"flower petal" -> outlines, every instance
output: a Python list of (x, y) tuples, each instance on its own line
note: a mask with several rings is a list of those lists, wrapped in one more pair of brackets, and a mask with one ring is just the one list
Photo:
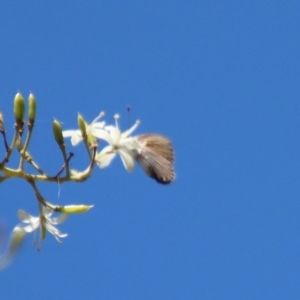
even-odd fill
[(59, 231), (56, 227), (51, 224), (47, 222), (47, 223), (44, 224), (47, 231), (53, 235), (57, 236), (61, 236), (64, 237), (68, 235), (66, 234), (65, 234)]
[(114, 126), (108, 125), (110, 126), (105, 126), (105, 130), (107, 130), (109, 132), (114, 144), (118, 143), (121, 137), (121, 133), (120, 133), (119, 129)]
[(74, 147), (75, 146), (81, 142), (82, 140), (81, 132), (78, 130), (78, 132), (76, 132), (76, 133), (72, 135), (71, 139), (71, 143)]
[(68, 217), (70, 215), (63, 213), (59, 215), (59, 216), (48, 220), (51, 224), (55, 225), (63, 223)]
[(49, 223), (45, 223), (45, 226), (48, 232), (52, 234), (56, 239), (59, 242), (61, 242), (59, 238), (62, 238), (67, 236), (67, 234), (65, 233), (60, 232), (58, 229)]
[(110, 146), (105, 146), (102, 151), (97, 155), (95, 160), (100, 168), (104, 168), (108, 166), (114, 158), (116, 154), (112, 147)]
[(26, 231), (28, 233), (35, 231), (40, 225), (40, 222), (36, 222), (32, 223), (26, 226), (22, 227), (24, 231)]
[(75, 146), (82, 140), (81, 131), (77, 129), (78, 130), (66, 130), (62, 131), (62, 134), (64, 138), (69, 137), (71, 137), (71, 143), (74, 147)]
[(45, 216), (45, 218), (49, 219), (51, 216), (53, 212), (53, 210), (51, 208), (47, 207), (43, 207), (42, 211), (44, 216)]
[(111, 145), (113, 145), (113, 141), (114, 142), (111, 136), (106, 130), (93, 127), (90, 129), (90, 133), (94, 136), (99, 139), (101, 139), (105, 141)]
[(32, 216), (23, 210), (19, 209), (17, 213), (17, 215), (20, 221), (21, 221), (27, 224), (32, 223), (32, 221), (35, 219), (39, 219), (37, 218)]
[(132, 137), (128, 137), (126, 138), (122, 138), (119, 144), (119, 148), (126, 150), (129, 153), (139, 153), (140, 151), (140, 147), (139, 143), (135, 140), (136, 139)]
[(140, 123), (140, 121), (136, 121), (134, 125), (129, 129), (123, 132), (121, 136), (122, 138), (126, 138), (134, 132), (139, 125)]
[(125, 150), (123, 149), (118, 149), (117, 151), (121, 158), (124, 166), (127, 171), (127, 172), (131, 172), (133, 170), (134, 166), (134, 160), (131, 154)]
[(64, 138), (71, 137), (79, 130), (64, 130), (63, 129), (62, 134)]
[(105, 124), (105, 122), (103, 121), (101, 122), (97, 122), (90, 124), (89, 129), (96, 128), (96, 129), (100, 129), (104, 128)]

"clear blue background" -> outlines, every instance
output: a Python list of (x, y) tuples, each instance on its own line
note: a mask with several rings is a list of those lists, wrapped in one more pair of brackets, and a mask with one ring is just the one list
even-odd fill
[[(48, 234), (40, 253), (32, 246), (33, 234), (29, 237), (17, 260), (0, 274), (0, 294), (3, 299), (186, 299), (300, 299), (300, 191), (299, 187), (300, 75), (300, 1), (106, 1), (2, 1), (0, 15), (0, 108), (4, 115), (8, 135), (11, 140), (13, 129), (12, 100), (18, 90), (27, 98), (31, 90), (38, 100), (38, 114), (30, 151), (38, 163), (50, 174), (55, 174), (62, 166), (62, 159), (52, 136), (52, 122), (54, 117), (63, 123), (65, 129), (76, 128), (78, 111), (90, 122), (103, 109), (106, 113), (106, 122), (111, 123), (115, 112), (121, 113), (121, 127), (126, 130), (137, 118), (142, 121), (137, 133), (156, 132), (170, 136), (176, 151), (176, 180), (171, 186), (162, 186), (149, 179), (138, 166), (129, 176), (118, 157), (107, 170), (96, 169), (89, 181), (79, 184), (37, 184), (49, 202), (62, 204), (79, 203), (96, 204), (89, 213), (71, 217), (58, 228), (69, 234), (61, 246)], [(20, 208), (37, 215), (37, 205), (32, 189), (21, 180), (15, 179), (1, 183), (1, 219), (9, 232), (17, 223), (16, 210)], [(68, 141), (68, 150), (75, 152), (71, 167), (84, 170), (88, 162), (83, 144), (73, 149)], [(17, 155), (9, 163), (17, 167)], [(0, 155), (4, 156), (4, 147), (0, 146)], [(132, 108), (129, 117), (127, 111), (128, 104)]]

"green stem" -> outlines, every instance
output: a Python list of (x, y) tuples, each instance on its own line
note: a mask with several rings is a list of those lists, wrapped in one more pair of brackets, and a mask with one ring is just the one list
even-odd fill
[(23, 170), (24, 166), (25, 157), (26, 153), (31, 137), (33, 128), (33, 124), (32, 123), (28, 123), (28, 131), (24, 146), (23, 145), (23, 149), (20, 152), (21, 156), (19, 165), (19, 169)]
[(6, 165), (4, 164), (9, 161), (9, 158), (15, 146), (19, 133), (19, 127), (15, 125), (15, 131), (12, 143), (11, 144), (11, 145), (6, 153), (6, 155), (4, 159), (3, 160), (0, 165), (2, 166)]

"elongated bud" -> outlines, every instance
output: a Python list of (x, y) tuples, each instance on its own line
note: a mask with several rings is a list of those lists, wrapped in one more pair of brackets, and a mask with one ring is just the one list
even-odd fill
[(63, 213), (69, 214), (73, 214), (84, 213), (88, 211), (92, 208), (93, 208), (93, 205), (68, 205), (66, 206), (62, 206), (59, 211)]
[(17, 93), (14, 99), (14, 115), (17, 123), (22, 123), (24, 118), (25, 110), (25, 103), (24, 99), (20, 93)]
[(86, 135), (86, 123), (83, 118), (79, 113), (78, 116), (78, 125), (81, 131), (81, 132), (83, 139)]
[(60, 123), (56, 120), (54, 120), (53, 123), (53, 131), (56, 142), (60, 145), (63, 145), (64, 143), (64, 139), (62, 133), (62, 128)]
[(35, 119), (36, 107), (36, 101), (34, 96), (31, 92), (28, 98), (28, 115), (29, 123), (33, 124)]
[(98, 143), (97, 144), (97, 139), (92, 134), (88, 134), (87, 136), (87, 140), (88, 144), (91, 149), (95, 147), (97, 147)]

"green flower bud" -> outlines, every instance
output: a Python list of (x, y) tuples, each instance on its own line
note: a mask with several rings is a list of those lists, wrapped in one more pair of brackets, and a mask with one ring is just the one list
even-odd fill
[(31, 92), (28, 98), (28, 104), (29, 102), (28, 107), (29, 105), (28, 112), (28, 118), (30, 123), (33, 124), (35, 119), (36, 107), (36, 101), (34, 96)]
[(94, 148), (96, 146), (97, 148), (98, 142), (97, 144), (97, 139), (92, 134), (88, 134), (87, 139), (88, 144), (90, 148)]
[(59, 211), (63, 213), (70, 214), (84, 213), (90, 210), (93, 206), (94, 205), (68, 205), (66, 206), (62, 206)]
[(79, 113), (78, 115), (78, 125), (81, 131), (82, 135), (82, 137), (85, 137), (86, 135), (86, 123), (83, 118)]
[(53, 123), (53, 131), (56, 142), (60, 145), (63, 145), (64, 143), (64, 139), (62, 133), (62, 128), (60, 123), (56, 120), (54, 120)]
[(25, 103), (24, 99), (20, 93), (17, 93), (14, 99), (14, 115), (17, 123), (19, 123), (23, 122), (25, 111)]

